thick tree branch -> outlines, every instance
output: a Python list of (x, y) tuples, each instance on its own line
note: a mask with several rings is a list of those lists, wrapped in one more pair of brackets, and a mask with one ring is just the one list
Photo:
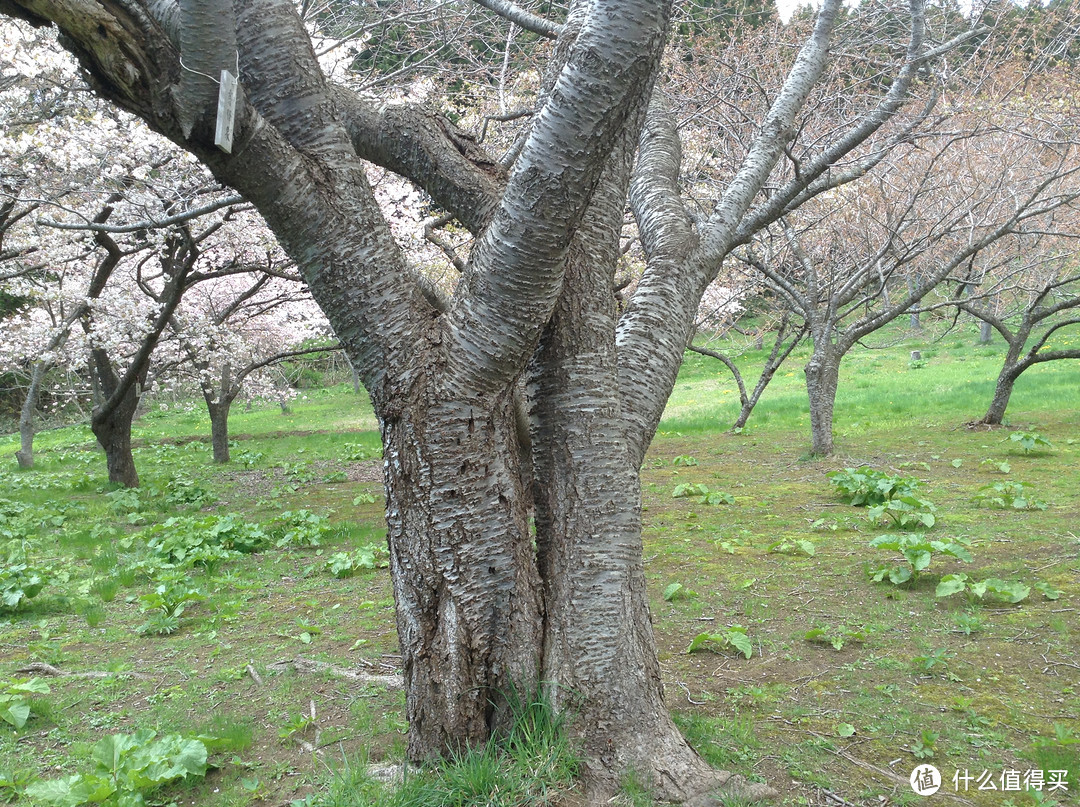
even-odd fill
[(561, 26), (544, 19), (506, 0), (473, 0), (473, 1), (524, 29), (550, 39), (556, 39), (561, 31)]

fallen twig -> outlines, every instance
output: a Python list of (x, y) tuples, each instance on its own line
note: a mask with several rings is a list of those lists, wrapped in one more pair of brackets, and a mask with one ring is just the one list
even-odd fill
[(263, 680), (253, 665), (248, 664), (245, 669), (248, 674), (257, 685), (261, 686), (265, 685), (264, 684)]

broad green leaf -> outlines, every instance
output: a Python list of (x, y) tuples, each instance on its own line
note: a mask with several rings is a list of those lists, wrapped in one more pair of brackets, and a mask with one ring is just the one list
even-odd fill
[(100, 776), (75, 774), (61, 779), (35, 782), (27, 786), (25, 793), (30, 799), (59, 807), (78, 807), (85, 804), (103, 803), (115, 793), (115, 787), (109, 778)]
[(31, 711), (29, 704), (21, 700), (19, 700), (5, 706), (0, 706), (0, 718), (13, 726), (17, 729), (23, 728), (28, 720)]
[(738, 650), (744, 654), (747, 659), (751, 658), (752, 654), (752, 642), (748, 636), (744, 633), (733, 629), (725, 635), (729, 643)]
[(904, 552), (904, 554), (911, 564), (914, 571), (924, 571), (930, 564), (932, 557), (931, 552), (921, 549), (913, 551), (909, 550)]
[(900, 585), (910, 580), (912, 576), (912, 570), (906, 567), (897, 567), (889, 572), (889, 580), (895, 585)]
[(816, 551), (816, 547), (811, 541), (804, 539), (798, 539), (795, 543), (804, 553), (810, 556), (814, 556)]
[(1045, 582), (1039, 582), (1034, 585), (1034, 588), (1043, 594), (1046, 599), (1051, 600), (1058, 600), (1063, 592)]
[[(152, 739), (155, 733), (151, 730), (141, 728), (135, 735), (117, 734), (105, 737), (98, 741), (93, 748), (91, 754), (92, 759), (97, 763), (102, 772), (114, 774), (122, 767), (122, 758), (134, 748)], [(149, 732), (149, 737), (146, 737), (145, 732)]]
[(686, 597), (685, 593), (680, 594), (683, 590), (683, 585), (677, 582), (673, 582), (666, 587), (663, 592), (663, 600), (670, 602), (680, 597)]
[(947, 597), (963, 591), (966, 587), (967, 575), (959, 574), (951, 574), (944, 576), (938, 584), (935, 593), (936, 597)]
[(12, 684), (8, 687), (8, 691), (13, 692), (21, 692), (43, 694), (49, 694), (51, 690), (48, 684), (36, 678), (23, 682), (17, 682)]
[(836, 728), (836, 735), (842, 738), (847, 738), (855, 735), (856, 732), (855, 727), (848, 723), (839, 723)]
[(687, 649), (687, 654), (692, 653), (702, 648), (710, 641), (714, 640), (714, 635), (704, 632), (694, 637)]
[(955, 468), (960, 468), (963, 464), (963, 460), (961, 459), (956, 459), (952, 460), (951, 465)]

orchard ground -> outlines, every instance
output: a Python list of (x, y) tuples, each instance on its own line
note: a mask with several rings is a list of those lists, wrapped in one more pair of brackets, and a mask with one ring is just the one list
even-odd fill
[[(910, 338), (879, 349), (858, 348), (843, 364), (836, 414), (837, 456), (808, 458), (809, 424), (801, 368), (809, 349), (795, 351), (740, 435), (726, 432), (739, 407), (735, 384), (722, 365), (690, 354), (643, 470), (646, 568), (669, 705), (692, 743), (714, 765), (770, 782), (785, 805), (918, 803), (908, 779), (915, 766), (933, 763), (945, 776), (936, 801), (1004, 805), (1077, 802), (1080, 790), (1080, 601), (1080, 363), (1058, 362), (1033, 368), (1019, 380), (1004, 429), (969, 428), (989, 403), (1003, 350), (1000, 342), (978, 347), (974, 329), (933, 342)], [(403, 695), (388, 677), (400, 673), (390, 580), (385, 567), (338, 579), (326, 567), (331, 555), (384, 542), (378, 432), (366, 402), (344, 386), (310, 392), (285, 415), (275, 406), (232, 415), (233, 463), (212, 467), (205, 410), (153, 410), (136, 424), (136, 459), (144, 484), (137, 494), (108, 490), (103, 457), (84, 426), (43, 432), (36, 442), (37, 469), (20, 473), (11, 458), (17, 438), (0, 438), (0, 536), (17, 534), (31, 561), (53, 568), (53, 579), (37, 596), (0, 615), (0, 683), (36, 662), (73, 675), (45, 678), (52, 692), (31, 698), (36, 714), (18, 731), (0, 722), (0, 800), (5, 776), (54, 778), (89, 769), (91, 745), (105, 735), (142, 728), (223, 737), (229, 750), (213, 754), (210, 774), (160, 793), (166, 802), (201, 805), (375, 803), (382, 785), (366, 780), (367, 766), (397, 764), (404, 751)], [(226, 561), (209, 574), (193, 569), (187, 582), (207, 597), (187, 604), (172, 635), (139, 634), (147, 619), (140, 596), (151, 593), (143, 531), (171, 517), (242, 516), (245, 523), (272, 524), (283, 510), (327, 516), (333, 527), (316, 546), (292, 545)], [(919, 481), (919, 495), (937, 505), (931, 540), (968, 540), (972, 563), (935, 555), (914, 586), (872, 582), (867, 570), (904, 561), (898, 553), (869, 547), (873, 537), (892, 531), (870, 523), (866, 510), (843, 503), (825, 474), (861, 464)], [(1031, 592), (1018, 604), (966, 595), (934, 596), (942, 574), (1021, 581)], [(995, 509), (975, 501), (980, 488), (1020, 480), (1048, 505), (1045, 510)], [(1069, 791), (1016, 792), (1001, 775), (1044, 768), (1069, 770)], [(718, 640), (689, 655), (687, 648), (700, 633), (722, 636), (735, 625), (746, 630), (751, 658)], [(672, 494), (684, 482), (729, 494), (734, 502), (713, 504)], [(1010, 433), (1038, 431), (1053, 447), (1026, 453)], [(626, 782), (626, 804), (649, 804), (641, 783)], [(551, 794), (551, 804), (577, 805), (571, 789)], [(749, 352), (739, 362), (751, 374), (764, 354)], [(998, 790), (978, 789), (985, 771)]]

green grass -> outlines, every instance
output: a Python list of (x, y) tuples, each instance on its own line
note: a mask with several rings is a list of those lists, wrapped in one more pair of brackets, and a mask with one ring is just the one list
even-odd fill
[[(931, 761), (944, 772), (1080, 766), (1075, 745), (1055, 740), (1054, 723), (1080, 734), (1080, 631), (1074, 610), (1080, 593), (1080, 546), (1076, 521), (1080, 483), (1080, 363), (1058, 362), (1031, 370), (1019, 379), (1005, 430), (965, 429), (988, 405), (1003, 346), (978, 347), (974, 329), (936, 343), (884, 335), (895, 347), (855, 350), (843, 365), (836, 415), (837, 457), (805, 459), (809, 438), (802, 347), (781, 370), (742, 434), (727, 433), (738, 400), (726, 369), (690, 354), (643, 470), (646, 571), (667, 695), (681, 729), (708, 761), (778, 788), (782, 805), (819, 804), (821, 787), (857, 803), (914, 799), (905, 782), (925, 732), (936, 735)], [(0, 771), (27, 771), (52, 777), (87, 769), (91, 747), (102, 735), (147, 727), (166, 733), (213, 735), (226, 744), (208, 778), (166, 790), (163, 799), (214, 806), (299, 802), (313, 805), (560, 804), (578, 763), (564, 730), (526, 701), (527, 743), (504, 737), (435, 771), (411, 772), (403, 789), (390, 789), (373, 777), (370, 766), (399, 767), (404, 754), (404, 699), (400, 689), (278, 664), (298, 657), (379, 675), (399, 670), (392, 589), (384, 567), (336, 580), (325, 567), (330, 555), (385, 541), (378, 433), (366, 399), (344, 386), (310, 392), (284, 416), (275, 405), (233, 413), (234, 461), (224, 468), (212, 464), (202, 408), (153, 410), (136, 424), (136, 461), (145, 485), (134, 495), (106, 485), (104, 459), (84, 426), (41, 432), (31, 473), (0, 466), (0, 514), (0, 552), (14, 551), (51, 570), (50, 584), (15, 612), (0, 615), (0, 678), (32, 662), (106, 676), (49, 678), (52, 690), (20, 733), (0, 725)], [(274, 546), (187, 573), (186, 582), (207, 598), (189, 605), (172, 636), (141, 636), (141, 600), (159, 577), (144, 532), (172, 517), (198, 520), (232, 513), (269, 530), (282, 512), (302, 508), (327, 518), (331, 527), (316, 546)], [(899, 556), (868, 545), (882, 530), (835, 494), (826, 472), (864, 465), (916, 479), (940, 517), (929, 538), (969, 541), (973, 563), (936, 558), (913, 585), (872, 584), (866, 572)], [(1054, 601), (1034, 589), (1020, 605), (933, 595), (941, 575), (952, 572), (1046, 585), (1062, 594)], [(981, 487), (1006, 480), (1031, 484), (1047, 510), (994, 510), (975, 500)], [(744, 625), (754, 646), (751, 659), (730, 651), (685, 653), (695, 634)], [(1054, 444), (1048, 451), (1024, 455), (1008, 434), (1036, 429)], [(731, 494), (733, 505), (671, 495), (684, 482)], [(804, 638), (813, 629), (859, 633), (840, 648)], [(650, 804), (648, 786), (629, 777), (621, 796), (626, 804)], [(969, 792), (966, 799), (988, 807), (1003, 804), (1004, 794)], [(662, 591), (675, 581), (694, 594), (665, 602)], [(18, 439), (0, 436), (0, 455), (11, 457)], [(749, 372), (764, 356), (749, 352), (738, 361)], [(925, 367), (909, 367), (911, 349), (922, 349)]]

